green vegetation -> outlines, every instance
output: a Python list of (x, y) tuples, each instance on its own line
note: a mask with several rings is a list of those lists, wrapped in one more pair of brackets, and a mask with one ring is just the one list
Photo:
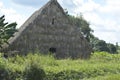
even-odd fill
[(118, 80), (120, 79), (119, 74), (120, 76), (120, 54), (109, 54), (105, 52), (94, 52), (96, 53), (92, 54), (90, 59), (88, 60), (83, 60), (79, 59), (77, 60), (73, 60), (69, 58), (69, 59), (60, 60), (56, 60), (53, 56), (49, 55), (31, 54), (26, 55), (28, 56), (19, 56), (13, 57), (6, 59), (2, 57), (2, 53), (0, 59), (0, 79), (5, 80), (3, 79), (12, 80), (102, 80)]
[(94, 37), (90, 39), (90, 42), (92, 47), (94, 51), (105, 51), (109, 53), (113, 54), (117, 53), (118, 47), (119, 46), (109, 43), (107, 43), (103, 40), (99, 40), (98, 38)]
[(76, 17), (68, 15), (69, 18), (71, 22), (75, 23), (73, 24), (77, 24), (76, 25), (80, 30), (82, 34), (90, 44), (92, 47), (93, 51), (105, 51), (113, 54), (116, 53), (117, 53), (118, 45), (110, 44), (112, 43), (107, 43), (103, 40), (101, 40), (93, 35), (93, 31), (94, 32), (90, 27), (90, 23), (86, 21), (82, 15)]
[(8, 39), (11, 37), (13, 37), (13, 35), (17, 30), (16, 29), (16, 25), (18, 24), (14, 23), (10, 23), (12, 24), (5, 23), (5, 16), (4, 15), (0, 17), (0, 46), (2, 49), (2, 44), (7, 43)]
[(90, 38), (94, 37), (93, 36), (92, 32), (94, 31), (90, 28), (90, 26), (89, 22), (88, 22), (84, 19), (82, 15), (76, 17), (72, 16), (69, 15), (68, 18), (69, 16), (69, 20), (75, 24), (76, 24), (76, 25), (80, 30), (82, 34), (86, 39), (89, 43), (90, 42)]
[(85, 80), (120, 80), (120, 74), (111, 74), (109, 75), (103, 76), (99, 76), (95, 78), (90, 78)]

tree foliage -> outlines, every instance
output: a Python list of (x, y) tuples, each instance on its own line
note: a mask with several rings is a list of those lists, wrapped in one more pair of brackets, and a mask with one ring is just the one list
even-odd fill
[(108, 43), (107, 46), (109, 50), (110, 53), (117, 53), (117, 46), (113, 45), (115, 44)]
[(72, 16), (69, 15), (70, 22), (71, 20), (75, 25), (76, 23), (76, 25), (80, 30), (81, 32), (88, 42), (90, 42), (90, 38), (94, 35), (92, 33), (93, 31), (90, 27), (89, 21), (88, 23), (85, 19), (84, 19), (82, 15), (76, 17)]
[(93, 49), (93, 51), (105, 51), (111, 53), (117, 53), (117, 49), (116, 45), (109, 43), (107, 43), (103, 40), (98, 39), (97, 37), (94, 37), (90, 39), (90, 43)]
[(16, 26), (18, 24), (14, 23), (16, 22), (8, 24), (8, 22), (5, 22), (5, 16), (4, 15), (0, 17), (0, 47), (2, 47), (2, 44), (7, 43), (7, 40), (11, 37), (13, 37), (13, 34), (17, 31)]
[(69, 18), (72, 23), (76, 24), (76, 25), (80, 30), (82, 34), (90, 44), (92, 47), (93, 51), (105, 51), (111, 53), (117, 53), (117, 47), (113, 44), (107, 43), (103, 40), (101, 40), (93, 35), (92, 31), (93, 33), (93, 31), (90, 27), (89, 21), (88, 23), (85, 19), (84, 19), (82, 15), (76, 17), (72, 16), (69, 15)]

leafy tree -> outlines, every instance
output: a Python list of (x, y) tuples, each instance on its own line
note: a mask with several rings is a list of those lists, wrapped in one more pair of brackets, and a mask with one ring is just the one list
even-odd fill
[(103, 40), (98, 39), (100, 38), (94, 37), (90, 39), (90, 43), (93, 49), (93, 51), (105, 51), (111, 53), (117, 53), (117, 48), (114, 44), (108, 43), (107, 43)]
[(93, 31), (90, 27), (89, 21), (88, 23), (85, 19), (84, 19), (82, 15), (76, 17), (72, 16), (69, 15), (69, 17), (70, 21), (71, 21), (76, 24), (76, 25), (81, 31), (81, 32), (88, 42), (90, 42), (90, 38), (93, 37), (92, 31), (93, 33)]
[(18, 24), (14, 23), (16, 22), (8, 24), (8, 22), (5, 22), (5, 16), (4, 15), (0, 17), (0, 47), (2, 47), (2, 44), (7, 43), (9, 42), (7, 42), (10, 37), (13, 37), (13, 34), (17, 31), (16, 26)]
[(109, 53), (117, 53), (117, 48), (114, 44), (108, 43), (107, 46), (109, 50)]
[(108, 51), (109, 50), (105, 41), (101, 40), (98, 40), (97, 44), (95, 45), (98, 51)]
[(85, 19), (84, 19), (82, 15), (81, 15), (77, 17), (77, 20), (80, 22), (77, 22), (77, 26), (81, 28), (80, 29), (85, 38), (90, 42), (90, 38), (94, 35), (92, 33), (93, 31), (90, 27), (89, 21), (88, 23)]

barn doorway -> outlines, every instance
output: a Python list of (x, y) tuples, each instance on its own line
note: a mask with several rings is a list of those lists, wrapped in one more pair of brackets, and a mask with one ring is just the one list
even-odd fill
[(52, 53), (56, 53), (56, 48), (52, 47), (50, 49), (49, 47), (49, 52)]

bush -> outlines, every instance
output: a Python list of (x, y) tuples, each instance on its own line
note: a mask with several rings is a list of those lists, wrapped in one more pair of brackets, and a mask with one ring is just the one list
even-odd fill
[(22, 78), (22, 71), (20, 70), (19, 69), (18, 65), (16, 65), (8, 61), (10, 60), (3, 58), (1, 54), (0, 55), (0, 80), (16, 80), (16, 78)]
[(6, 61), (2, 58), (2, 54), (0, 54), (0, 80), (4, 80), (5, 79), (6, 80), (7, 79), (9, 74), (7, 69), (6, 66)]
[(31, 63), (33, 64), (28, 64), (30, 65), (26, 66), (24, 73), (24, 79), (27, 80), (44, 80), (45, 76), (45, 73), (43, 69), (39, 66), (38, 65), (38, 64)]
[(6, 70), (5, 66), (0, 64), (0, 80), (7, 80), (5, 79), (9, 80), (8, 79), (9, 74), (7, 68)]

